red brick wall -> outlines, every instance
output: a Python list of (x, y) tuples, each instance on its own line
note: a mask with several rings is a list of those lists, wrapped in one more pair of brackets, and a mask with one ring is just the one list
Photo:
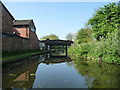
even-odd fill
[(2, 33), (2, 4), (0, 2), (0, 33)]
[[(3, 34), (2, 35), (2, 50), (3, 52), (10, 51), (28, 50), (32, 50), (39, 49), (38, 43), (39, 43), (36, 33), (31, 31), (32, 30), (27, 30), (30, 28), (24, 28), (26, 27), (22, 28), (13, 28), (13, 21), (14, 19), (7, 9), (0, 3), (0, 6), (2, 6), (2, 10), (0, 10), (0, 17), (2, 12), (2, 22), (0, 24), (2, 24), (2, 29), (1, 33), (5, 33)], [(18, 36), (13, 35), (13, 34), (16, 30), (16, 33)], [(21, 38), (23, 37), (27, 37), (30, 39)], [(33, 24), (29, 24), (32, 26), (32, 25), (34, 26)], [(28, 34), (26, 33), (27, 31), (28, 33)], [(19, 37), (20, 36), (22, 37)]]
[(31, 50), (35, 50), (39, 49), (38, 43), (39, 43), (38, 39), (34, 37), (37, 37), (35, 33), (33, 32), (29, 33), (33, 36), (29, 37), (32, 39), (21, 38), (23, 37), (13, 36), (14, 35), (11, 36), (7, 35), (3, 35), (2, 40), (2, 51), (5, 52), (18, 51)]
[(34, 49), (39, 49), (38, 43), (39, 43), (36, 33), (31, 31), (30, 29), (30, 34), (29, 43), (29, 47), (31, 50)]
[(2, 5), (2, 33), (13, 34), (13, 22), (14, 18), (12, 16), (9, 12), (10, 11), (6, 11), (8, 10)]
[[(2, 4), (0, 2), (0, 33), (2, 33)], [(0, 36), (0, 55), (1, 57), (2, 47), (2, 38)], [(0, 83), (1, 83), (1, 82), (0, 81)]]
[[(19, 32), (21, 37), (24, 37), (29, 39), (29, 45), (28, 46), (30, 50), (40, 49), (39, 48), (38, 43), (39, 43), (36, 33), (36, 32), (31, 31), (30, 28), (26, 27), (25, 29), (25, 27), (21, 28), (17, 28), (17, 26), (13, 28)], [(32, 25), (31, 24), (31, 26), (32, 26)]]
[(2, 40), (2, 50), (3, 52), (10, 51), (16, 51), (29, 50), (28, 44), (29, 46), (29, 40), (27, 39), (16, 36), (3, 35)]
[(23, 26), (20, 28), (19, 28), (16, 26), (14, 26), (14, 29), (16, 33), (17, 31), (17, 35), (21, 37), (28, 38), (29, 38), (29, 30), (28, 26)]

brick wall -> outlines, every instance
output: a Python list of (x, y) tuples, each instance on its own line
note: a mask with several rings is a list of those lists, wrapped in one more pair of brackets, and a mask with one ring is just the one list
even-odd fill
[(5, 8), (2, 4), (2, 33), (13, 34), (13, 22), (14, 18), (12, 16), (6, 8), (6, 6)]
[[(29, 41), (30, 39), (29, 44), (29, 48), (32, 49), (39, 49), (39, 44), (38, 46), (39, 42), (38, 37), (37, 38), (36, 31), (34, 32), (30, 30), (29, 31)], [(34, 27), (36, 29), (34, 26), (33, 20), (32, 22), (30, 22), (29, 26), (32, 27)]]
[[(36, 29), (35, 25), (34, 24), (33, 19), (29, 24), (29, 26), (35, 28)], [(36, 34), (36, 31), (35, 32)]]
[(29, 40), (25, 38), (19, 37), (20, 36), (11, 35), (3, 34), (2, 37), (2, 51), (4, 52), (8, 51), (6, 52), (15, 51), (29, 50), (28, 44), (29, 46)]
[[(15, 27), (14, 25), (14, 29), (20, 33), (20, 37), (24, 37), (29, 39), (29, 45), (28, 46), (30, 50), (40, 49), (39, 48), (38, 43), (39, 43), (36, 33), (36, 32), (31, 31), (29, 27), (27, 25), (26, 29), (25, 27), (21, 28), (16, 27), (18, 26)], [(31, 26), (32, 26), (32, 25), (31, 24)]]
[(29, 33), (33, 36), (29, 37), (32, 39), (23, 38), (15, 35), (3, 34), (2, 37), (2, 51), (5, 52), (18, 51), (31, 50), (35, 50), (39, 49), (38, 43), (39, 43), (38, 39), (34, 37), (37, 37), (35, 33), (33, 32)]
[[(0, 2), (0, 33), (2, 33), (2, 4)], [(2, 39), (0, 35), (0, 55), (1, 57), (2, 49)], [(1, 82), (0, 81), (0, 83), (1, 83)]]
[(0, 33), (2, 33), (2, 4), (0, 2)]
[(14, 30), (18, 36), (26, 38), (29, 38), (29, 27), (27, 26), (22, 26), (19, 28), (18, 26), (14, 26)]
[[(13, 24), (14, 18), (9, 12), (4, 5), (0, 3), (0, 6), (2, 6), (2, 9), (0, 9), (0, 16), (3, 18), (1, 19), (0, 20), (2, 20), (0, 24), (2, 24), (2, 29), (0, 34), (2, 37), (2, 51), (4, 52), (19, 51), (24, 50), (22, 51), (27, 50), (34, 50), (39, 49), (38, 42), (39, 44), (39, 41), (35, 32), (31, 32), (33, 31), (29, 30), (28, 26), (26, 29), (26, 27), (20, 28), (13, 28)], [(29, 25), (33, 26), (31, 25), (35, 26), (32, 24), (33, 22)], [(30, 39), (24, 38), (22, 37), (27, 37)], [(16, 36), (15, 34), (13, 35), (14, 32), (16, 32)], [(26, 33), (27, 32), (29, 33)]]
[(39, 41), (35, 32), (33, 32), (30, 30), (29, 45), (29, 48), (32, 49), (39, 49), (39, 44), (38, 46)]

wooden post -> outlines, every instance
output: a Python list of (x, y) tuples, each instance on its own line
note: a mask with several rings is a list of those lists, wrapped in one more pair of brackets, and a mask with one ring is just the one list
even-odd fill
[(51, 45), (50, 46), (50, 58), (52, 56)]
[(66, 46), (65, 50), (66, 48), (66, 58), (68, 56), (67, 45)]
[(50, 51), (51, 49), (51, 44), (50, 46)]
[(46, 50), (48, 50), (48, 45), (46, 45)]

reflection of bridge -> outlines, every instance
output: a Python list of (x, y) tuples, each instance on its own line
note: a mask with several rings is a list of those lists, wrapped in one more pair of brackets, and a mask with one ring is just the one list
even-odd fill
[(72, 61), (72, 59), (68, 57), (64, 57), (60, 56), (58, 57), (54, 57), (46, 59), (40, 63), (46, 63), (47, 65), (51, 64), (55, 64), (59, 63), (68, 62)]
[[(69, 45), (70, 47), (72, 43), (73, 44), (75, 42), (68, 40), (52, 40), (46, 39), (48, 40), (44, 40), (40, 41), (40, 42), (45, 44), (47, 49), (50, 50), (55, 49), (56, 46), (60, 46), (59, 47), (61, 50), (65, 48), (66, 53), (66, 57), (68, 55), (67, 51), (69, 50), (67, 50)], [(61, 47), (62, 48), (60, 48), (60, 47)]]

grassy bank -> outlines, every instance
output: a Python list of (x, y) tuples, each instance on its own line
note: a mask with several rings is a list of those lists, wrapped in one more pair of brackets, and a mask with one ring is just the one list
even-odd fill
[(1, 58), (2, 62), (2, 64), (6, 64), (11, 62), (15, 62), (22, 59), (27, 58), (27, 57), (37, 55), (48, 52), (49, 51), (43, 50), (45, 51), (36, 50), (34, 51), (30, 51), (18, 52), (14, 53), (16, 52), (10, 53), (6, 54), (8, 53), (3, 53), (3, 57)]

